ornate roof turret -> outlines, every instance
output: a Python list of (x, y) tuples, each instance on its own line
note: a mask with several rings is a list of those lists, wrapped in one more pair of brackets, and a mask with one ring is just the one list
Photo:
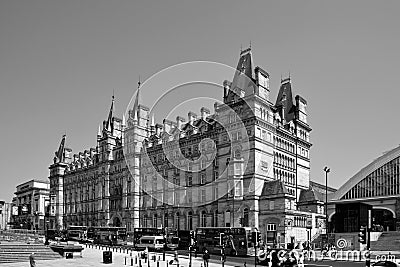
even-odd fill
[[(226, 95), (225, 102), (229, 102), (235, 100), (235, 95), (241, 97), (255, 93), (254, 83), (255, 79), (253, 59), (251, 50), (251, 46), (247, 49), (241, 51), (240, 56), (236, 70), (231, 84), (224, 84), (225, 91), (224, 95)], [(230, 88), (229, 92), (226, 91)]]
[(294, 103), (292, 93), (291, 83), (290, 76), (288, 78), (281, 80), (281, 84), (277, 98), (275, 106), (277, 107), (280, 112), (282, 118), (285, 122), (289, 122), (294, 119), (295, 113)]

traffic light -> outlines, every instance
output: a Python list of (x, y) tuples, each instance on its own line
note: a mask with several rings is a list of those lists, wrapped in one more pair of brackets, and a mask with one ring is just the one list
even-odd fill
[(261, 240), (261, 233), (257, 231), (253, 232), (252, 233), (251, 241), (256, 245), (258, 245), (258, 244)]
[(224, 238), (225, 234), (224, 233), (220, 233), (219, 240), (219, 245), (222, 246), (223, 246), (224, 242)]
[(195, 244), (195, 232), (194, 231), (190, 231), (190, 242), (193, 247)]
[(358, 235), (359, 238), (358, 239), (359, 243), (363, 244), (367, 244), (367, 228), (365, 226), (361, 226), (360, 231)]

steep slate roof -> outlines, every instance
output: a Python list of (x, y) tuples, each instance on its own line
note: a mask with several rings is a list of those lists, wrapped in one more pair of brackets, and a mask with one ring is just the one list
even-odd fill
[(294, 119), (295, 109), (293, 98), (291, 85), (290, 78), (289, 78), (282, 80), (280, 89), (279, 90), (275, 106), (280, 110), (284, 107), (284, 118), (286, 122), (288, 122)]
[(238, 87), (243, 92), (245, 96), (253, 94), (255, 91), (255, 79), (254, 66), (251, 48), (241, 51), (240, 56), (236, 70), (232, 81), (231, 86), (226, 98), (228, 102), (232, 101), (235, 97), (235, 94), (239, 95)]
[(272, 181), (264, 182), (264, 185), (262, 191), (261, 196), (267, 196), (265, 197), (272, 196), (273, 196), (285, 194), (289, 194), (288, 190), (287, 190), (282, 181), (278, 180), (276, 180)]
[(299, 202), (312, 202), (316, 201), (325, 202), (325, 194), (319, 192), (310, 187), (309, 189), (305, 190), (301, 190), (299, 198)]

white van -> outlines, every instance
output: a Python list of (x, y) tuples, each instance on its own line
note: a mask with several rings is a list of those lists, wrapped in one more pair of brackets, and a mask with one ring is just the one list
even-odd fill
[(150, 250), (162, 250), (164, 246), (164, 237), (162, 236), (142, 236), (139, 241), (139, 244), (137, 244), (138, 249), (139, 248), (147, 248)]

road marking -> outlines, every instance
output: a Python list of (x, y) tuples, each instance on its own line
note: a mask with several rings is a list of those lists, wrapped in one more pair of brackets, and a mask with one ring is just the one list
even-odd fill
[(332, 265), (328, 265), (314, 264), (304, 264), (304, 266), (321, 266), (332, 267)]

